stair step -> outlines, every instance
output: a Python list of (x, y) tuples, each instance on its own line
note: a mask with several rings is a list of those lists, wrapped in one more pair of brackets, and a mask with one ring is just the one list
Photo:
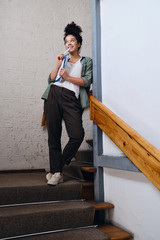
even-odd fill
[(64, 175), (69, 176), (74, 178), (78, 178), (79, 179), (84, 180), (84, 179), (81, 169), (81, 163), (80, 163), (76, 161), (72, 161), (70, 164), (65, 166), (63, 171)]
[(113, 209), (114, 207), (114, 205), (107, 202), (97, 203), (96, 202), (92, 200), (90, 200), (86, 201), (95, 207), (95, 210), (102, 210)]
[(80, 180), (81, 181), (85, 180), (88, 181), (92, 181), (92, 182), (94, 181), (94, 177), (93, 173), (95, 172), (96, 168), (93, 167), (93, 164), (89, 163), (82, 162), (76, 161), (72, 161), (70, 165), (69, 166), (65, 166), (65, 167), (63, 171), (64, 175), (66, 176), (70, 176), (71, 178), (75, 178)]
[(83, 181), (82, 186), (81, 198), (88, 200), (93, 200), (94, 198), (94, 183), (92, 182), (84, 182)]
[(110, 238), (108, 237), (96, 228), (94, 227), (95, 228), (91, 227), (93, 228), (78, 229), (74, 229), (60, 232), (46, 234), (44, 235), (40, 235), (29, 237), (23, 237), (23, 240), (76, 240), (83, 240), (81, 239), (88, 240), (109, 240)]
[(69, 200), (80, 199), (81, 190), (82, 186), (80, 182), (76, 180), (67, 178), (68, 177), (64, 177), (64, 182), (55, 186), (51, 186), (47, 185), (46, 174), (45, 172), (23, 172), (19, 171), (21, 172), (11, 173), (4, 173), (0, 174), (0, 205), (6, 204), (34, 202), (50, 201), (63, 200)]
[(94, 183), (92, 182), (84, 182), (83, 181), (82, 186), (87, 187), (94, 187)]
[(75, 156), (76, 160), (81, 162), (85, 161), (83, 162), (88, 162), (93, 163), (93, 151), (83, 150), (85, 151), (78, 151)]
[(99, 226), (98, 229), (105, 234), (110, 237), (110, 240), (123, 240), (132, 239), (133, 235), (128, 232), (125, 231), (120, 228), (110, 224), (105, 224), (107, 225)]
[(87, 172), (94, 173), (95, 173), (97, 169), (94, 167), (83, 167), (85, 166), (81, 167), (82, 170)]
[(79, 201), (66, 202), (46, 204), (32, 205), (12, 207), (0, 208), (0, 225), (1, 227), (0, 238), (4, 238), (9, 237), (20, 235), (49, 231), (54, 230), (71, 228), (89, 226), (93, 224), (94, 214), (94, 207), (89, 204), (85, 202)]

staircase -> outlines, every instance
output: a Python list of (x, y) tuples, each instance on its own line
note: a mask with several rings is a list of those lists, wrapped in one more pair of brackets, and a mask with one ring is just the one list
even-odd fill
[[(6, 240), (7, 239), (40, 240), (81, 240), (79, 239), (88, 240), (110, 240), (131, 239), (133, 235), (110, 224), (106, 224), (102, 216), (104, 212), (114, 208), (113, 204), (107, 203), (94, 203), (94, 185), (93, 180), (96, 169), (93, 167), (92, 152), (89, 152), (78, 152), (76, 156), (76, 160), (71, 162), (70, 166), (65, 167), (64, 174), (64, 182), (56, 186), (48, 186), (45, 177), (46, 173), (45, 170), (11, 171), (0, 172), (0, 239)], [(100, 223), (102, 224), (97, 227)]]

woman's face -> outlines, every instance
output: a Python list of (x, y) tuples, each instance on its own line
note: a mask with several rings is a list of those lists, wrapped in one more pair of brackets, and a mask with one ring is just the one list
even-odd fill
[(78, 43), (76, 38), (74, 37), (76, 36), (71, 35), (67, 35), (65, 39), (65, 45), (66, 49), (70, 48), (69, 52), (71, 53), (71, 54), (75, 52), (79, 52), (79, 48), (81, 45), (82, 44)]

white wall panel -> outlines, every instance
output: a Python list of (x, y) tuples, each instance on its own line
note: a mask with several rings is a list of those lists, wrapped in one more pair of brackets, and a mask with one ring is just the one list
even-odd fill
[[(160, 87), (160, 69), (159, 65), (160, 47), (160, 31), (159, 27), (160, 17), (160, 2), (156, 0), (101, 0), (101, 29), (102, 33), (101, 37), (102, 75), (102, 95), (103, 103), (132, 127), (156, 147), (160, 150), (160, 129), (159, 125), (160, 121), (160, 113), (159, 109), (160, 97), (159, 91)], [(112, 202), (115, 206), (111, 213), (111, 220), (116, 224), (128, 230), (134, 234), (134, 240), (156, 240), (159, 238), (160, 206), (160, 193), (149, 181), (143, 174), (126, 171), (104, 168), (104, 183), (105, 201)], [(103, 147), (105, 155), (119, 156), (123, 155), (105, 135), (103, 137)]]
[[(159, 109), (160, 97), (159, 93), (160, 85), (160, 70), (159, 66), (160, 46), (160, 34), (159, 27), (160, 17), (159, 13), (160, 9), (160, 2), (157, 0), (140, 0), (142, 1), (134, 0), (103, 0), (101, 3), (101, 15), (102, 47), (102, 93), (103, 103), (106, 105), (156, 147), (160, 150), (160, 129), (159, 125), (160, 119), (160, 113)], [(104, 143), (104, 153), (107, 154), (107, 147)]]

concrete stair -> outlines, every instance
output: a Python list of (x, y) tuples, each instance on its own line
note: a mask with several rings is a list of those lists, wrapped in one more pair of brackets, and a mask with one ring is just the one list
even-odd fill
[(109, 239), (106, 235), (102, 233), (93, 225), (94, 219), (95, 208), (92, 204), (80, 199), (82, 185), (80, 181), (68, 177), (64, 177), (64, 182), (56, 186), (48, 186), (45, 178), (46, 172), (44, 171), (37, 172), (29, 171), (10, 172), (9, 173), (3, 172), (0, 173), (0, 239), (41, 239), (59, 239), (63, 240), (70, 239), (87, 239), (104, 240)]
[(88, 240), (120, 240), (131, 239), (132, 235), (124, 230), (112, 225), (111, 223), (106, 224), (105, 219), (101, 216), (105, 216), (105, 212), (114, 208), (114, 205), (109, 203), (94, 203), (94, 175), (96, 171), (91, 160), (92, 158), (92, 153), (90, 150), (85, 159), (85, 151), (81, 152), (76, 155), (76, 160), (72, 161), (70, 165), (65, 167), (64, 174), (64, 182), (55, 186), (48, 186), (45, 178), (46, 174), (45, 170), (6, 172), (0, 172), (0, 239), (7, 240), (12, 239), (35, 240), (39, 239), (48, 240), (64, 240), (81, 240), (79, 239)]
[(94, 207), (88, 203), (80, 201), (76, 202), (72, 201), (66, 202), (60, 202), (41, 204), (25, 205), (19, 206), (5, 207), (0, 209), (0, 223), (1, 229), (0, 238), (16, 236), (17, 235), (21, 235), (34, 233), (51, 231), (53, 230), (68, 229), (80, 227), (89, 226), (93, 224), (94, 212)]
[(81, 187), (81, 182), (69, 178), (64, 176), (64, 183), (58, 185), (54, 187), (51, 187), (46, 184), (46, 172), (41, 170), (42, 171), (30, 171), (6, 172), (0, 173), (0, 205), (7, 204), (23, 203), (34, 202), (48, 201), (67, 200), (71, 200), (80, 199), (81, 191), (82, 185)]

